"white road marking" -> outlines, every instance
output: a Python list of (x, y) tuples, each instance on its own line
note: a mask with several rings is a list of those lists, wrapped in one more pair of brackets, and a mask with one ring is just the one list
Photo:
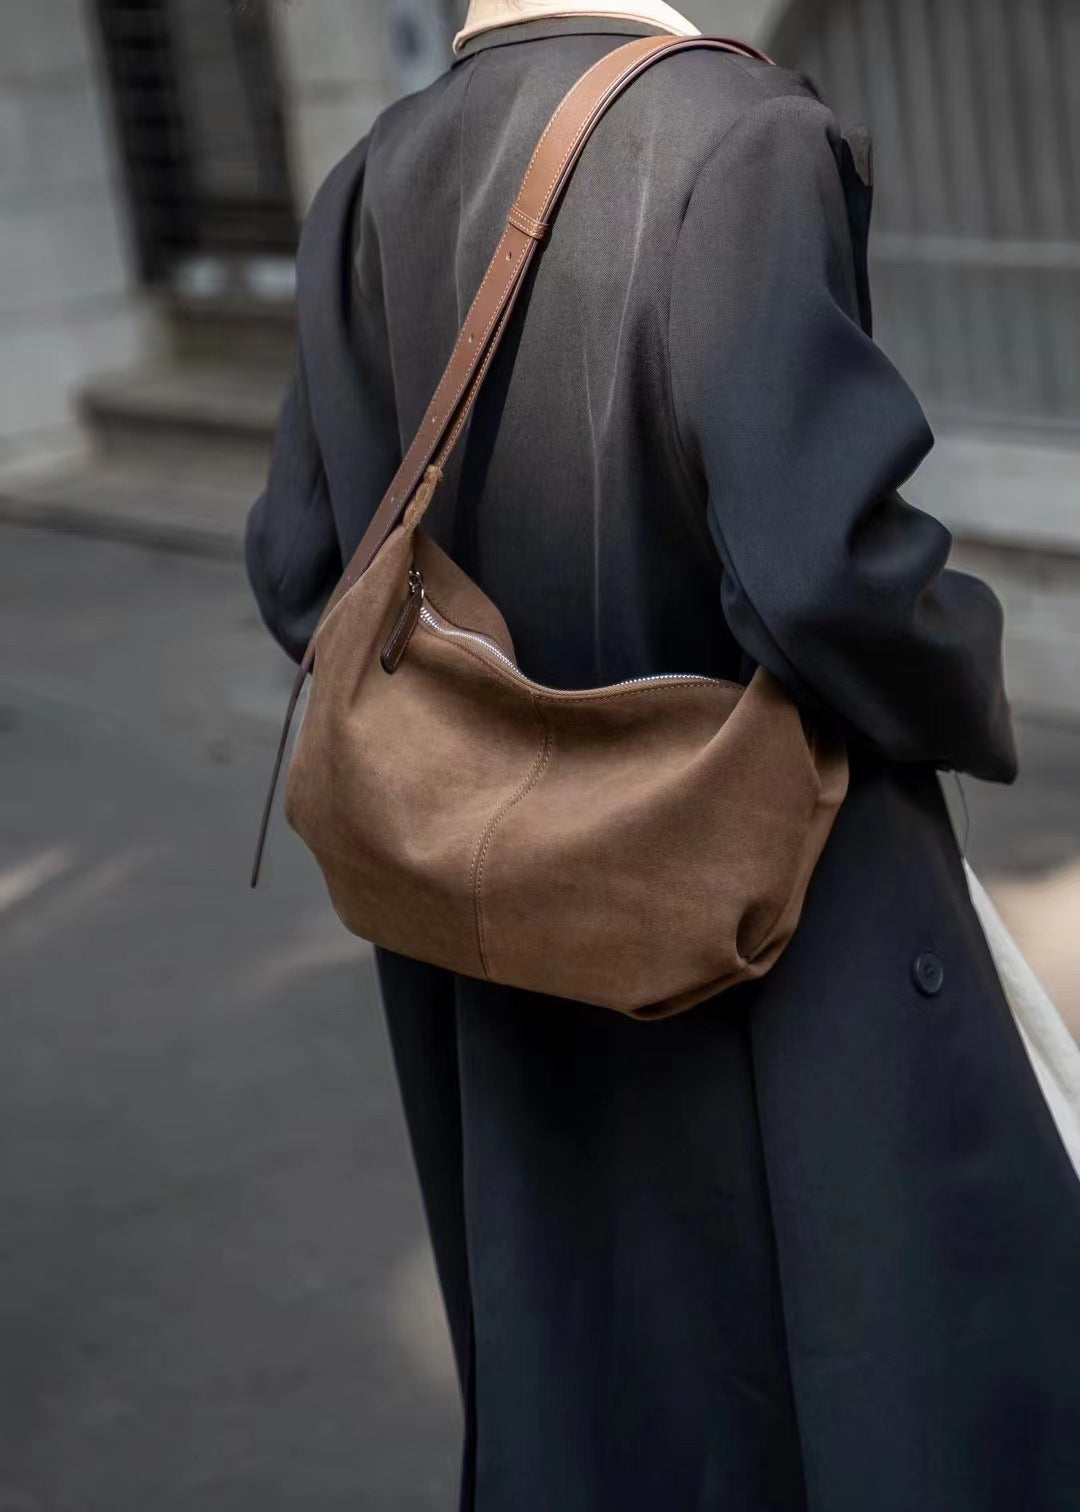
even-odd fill
[(71, 870), (75, 863), (74, 853), (68, 847), (53, 847), (28, 860), (0, 872), (0, 916), (24, 902), (59, 876)]

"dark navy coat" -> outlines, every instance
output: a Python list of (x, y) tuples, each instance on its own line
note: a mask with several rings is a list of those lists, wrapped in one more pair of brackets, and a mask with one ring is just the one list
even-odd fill
[[(897, 495), (932, 443), (918, 403), (871, 339), (866, 264), (870, 196), (865, 158), (799, 77), (710, 52), (662, 61), (616, 103), (587, 147), (429, 525), (506, 614), (524, 671), (550, 684), (582, 687), (660, 671), (744, 677), (759, 662), (850, 740), (854, 779), (792, 946), (770, 975), (673, 1021), (644, 1026), (594, 1008), (529, 996), (381, 954), (385, 1007), (467, 1405), (462, 1505), (483, 1512), (1057, 1512), (1080, 1503), (1080, 1191), (1026, 1060), (971, 906), (936, 772), (946, 768), (1009, 781), (1016, 758), (1002, 679), (1000, 606), (981, 582), (947, 570), (948, 532)], [(535, 23), (486, 34), (429, 90), (395, 104), (329, 178), (308, 219), (299, 260), (300, 369), (283, 411), (267, 491), (252, 512), (246, 543), (251, 580), (270, 631), (297, 657), (429, 401), (541, 128), (571, 82), (635, 26), (584, 20)]]

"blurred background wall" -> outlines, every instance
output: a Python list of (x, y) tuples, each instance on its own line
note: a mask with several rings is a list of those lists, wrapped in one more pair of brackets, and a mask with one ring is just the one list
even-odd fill
[[(202, 0), (20, 0), (0, 13), (0, 467), (8, 479), (80, 451), (91, 465), (81, 485), (65, 477), (52, 503), (71, 512), (146, 493), (133, 461), (160, 462), (150, 441), (213, 441), (213, 468), (188, 467), (196, 482), (227, 476), (232, 494), (199, 502), (209, 532), (256, 487), (288, 356), (293, 249), (297, 224), (322, 176), (396, 95), (423, 86), (443, 68), (462, 7), (451, 0), (291, 0), (279, 5)], [(1080, 92), (1067, 86), (1080, 72), (1079, 0), (689, 0), (687, 11), (704, 29), (750, 37), (785, 63), (807, 71), (845, 122), (865, 122), (874, 137), (878, 188), (872, 261), (879, 337), (925, 403), (941, 441), (912, 493), (958, 534), (957, 560), (989, 576), (1008, 606), (1011, 688), (1025, 711), (1080, 715)], [(50, 502), (40, 481), (28, 490), (40, 508)]]
[(35, 4), (7, 5), (0, 14), (0, 466), (32, 453), (50, 455), (80, 439), (74, 427), (73, 401), (88, 377), (104, 368), (124, 366), (146, 350), (145, 300), (127, 240), (128, 216), (124, 188), (117, 174), (108, 83), (95, 53), (93, 15), (77, 0), (36, 0)]

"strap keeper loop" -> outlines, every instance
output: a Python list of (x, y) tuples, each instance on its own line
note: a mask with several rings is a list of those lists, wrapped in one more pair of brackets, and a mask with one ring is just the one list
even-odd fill
[(420, 484), (404, 514), (403, 521), (406, 530), (412, 530), (423, 517), (444, 477), (442, 467), (433, 462), (426, 469)]
[(549, 231), (549, 222), (537, 219), (527, 214), (516, 202), (511, 209), (508, 216), (508, 223), (537, 242), (542, 241)]

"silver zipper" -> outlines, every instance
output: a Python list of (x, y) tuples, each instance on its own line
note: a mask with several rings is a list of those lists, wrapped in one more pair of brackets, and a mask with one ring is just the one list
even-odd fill
[[(475, 644), (494, 657), (523, 684), (535, 690), (546, 693), (560, 693), (566, 691), (551, 688), (536, 682), (525, 675), (511, 658), (491, 639), (481, 634), (453, 626), (437, 617), (425, 602), (419, 614), (420, 623), (427, 629), (448, 639)], [(657, 674), (649, 676), (626, 679), (606, 686), (621, 688), (672, 681), (722, 685), (727, 685), (724, 680), (696, 674)], [(603, 689), (577, 690), (584, 694), (603, 691)]]
[(505, 666), (523, 680), (527, 680), (513, 661), (489, 638), (478, 633), (453, 627), (437, 618), (426, 604), (420, 610), (420, 622), (429, 630), (452, 639), (475, 643), (494, 656)]

